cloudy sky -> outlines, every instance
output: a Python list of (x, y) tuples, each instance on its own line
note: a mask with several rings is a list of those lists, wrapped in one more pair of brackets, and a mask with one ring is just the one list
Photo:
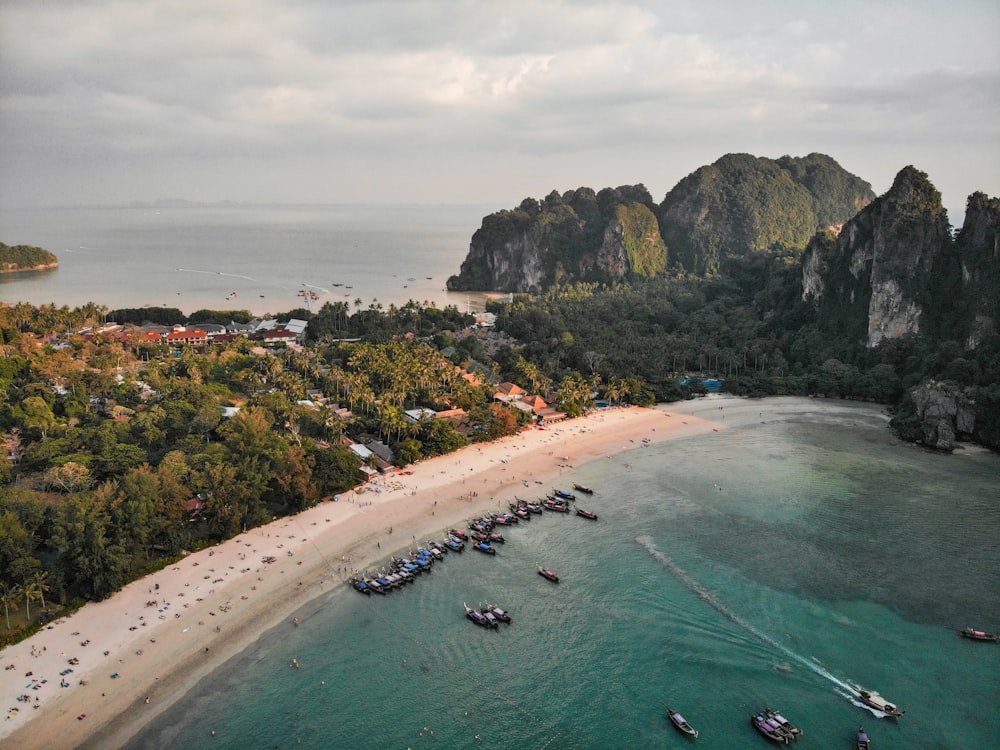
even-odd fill
[(657, 201), (685, 175), (731, 151), (770, 157), (825, 152), (883, 193), (899, 170), (910, 163), (928, 174), (957, 224), (969, 192), (1000, 193), (1000, 4), (994, 0), (766, 0), (545, 0), (445, 1), (401, 0), (0, 0), (0, 207), (108, 203), (178, 198), (209, 201), (482, 203), (504, 208), (554, 190), (644, 183)]

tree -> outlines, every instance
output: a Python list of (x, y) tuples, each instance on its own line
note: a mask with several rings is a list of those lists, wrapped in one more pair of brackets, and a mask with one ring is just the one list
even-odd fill
[(38, 432), (44, 441), (51, 431), (57, 426), (58, 422), (48, 402), (39, 396), (29, 396), (20, 403), (23, 414), (22, 423), (26, 428)]
[(46, 591), (51, 590), (46, 581), (49, 572), (39, 571), (34, 574), (31, 582), (36, 588), (36, 589), (44, 611), (45, 605), (45, 600), (44, 595)]
[(22, 589), (22, 595), (24, 598), (26, 606), (26, 614), (29, 624), (31, 620), (30, 611), (30, 601), (41, 599), (41, 593), (34, 582), (27, 582)]
[(21, 594), (20, 588), (7, 581), (0, 581), (0, 604), (4, 609), (7, 627), (9, 631), (11, 627), (9, 615), (10, 610), (18, 611), (18, 604)]
[(84, 466), (72, 461), (68, 461), (64, 464), (52, 467), (45, 472), (42, 477), (45, 486), (50, 489), (57, 489), (67, 493), (71, 493), (88, 488), (93, 482), (90, 470)]
[(101, 498), (98, 493), (73, 495), (60, 509), (56, 517), (52, 542), (61, 549), (58, 563), (65, 572), (67, 581), (85, 597), (98, 600), (104, 599), (120, 587), (123, 582), (123, 568), (120, 550), (108, 539), (106, 513), (100, 502)]

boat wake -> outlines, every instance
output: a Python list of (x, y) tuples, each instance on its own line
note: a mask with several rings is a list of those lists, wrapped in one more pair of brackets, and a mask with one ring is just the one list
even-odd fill
[[(672, 574), (700, 598), (721, 614), (765, 644), (779, 651), (791, 660), (800, 664), (816, 674), (826, 679), (848, 694), (842, 696), (854, 700), (858, 695), (858, 688), (838, 678), (814, 660), (799, 654), (760, 630), (731, 609), (712, 592), (697, 581), (672, 558), (657, 548), (652, 538), (647, 536), (641, 536), (636, 539), (666, 570)], [(858, 705), (864, 706), (859, 700)]]

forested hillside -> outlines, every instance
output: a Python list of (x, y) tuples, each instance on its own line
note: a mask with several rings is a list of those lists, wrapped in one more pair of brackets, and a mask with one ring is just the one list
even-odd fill
[(10, 246), (0, 242), (0, 273), (21, 271), (55, 267), (59, 264), (57, 257), (47, 250), (37, 247), (22, 245)]

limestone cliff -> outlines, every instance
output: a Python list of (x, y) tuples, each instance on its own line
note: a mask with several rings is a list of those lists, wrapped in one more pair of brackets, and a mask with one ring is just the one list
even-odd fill
[(582, 281), (610, 283), (635, 276), (655, 276), (666, 268), (667, 256), (649, 194), (642, 185), (603, 190), (596, 194), (588, 187), (561, 194), (554, 192), (541, 201), (526, 198), (516, 209), (497, 212), (486, 217), (472, 239), (469, 252), (458, 274), (447, 280), (449, 290), (480, 290), (514, 292), (539, 292), (554, 285)]
[(970, 196), (967, 202), (965, 220), (955, 243), (960, 269), (961, 286), (959, 298), (968, 304), (960, 313), (966, 349), (975, 349), (986, 337), (997, 335), (1000, 318), (1000, 198), (990, 198), (980, 191)]
[(869, 348), (878, 345), (881, 341), (920, 331), (924, 307), (929, 300), (928, 282), (936, 261), (943, 263), (951, 238), (946, 212), (942, 206), (940, 195), (929, 182), (926, 175), (910, 166), (899, 172), (890, 190), (848, 221), (839, 233), (831, 231), (813, 238), (802, 257), (803, 299), (816, 307), (821, 327), (860, 338)]

